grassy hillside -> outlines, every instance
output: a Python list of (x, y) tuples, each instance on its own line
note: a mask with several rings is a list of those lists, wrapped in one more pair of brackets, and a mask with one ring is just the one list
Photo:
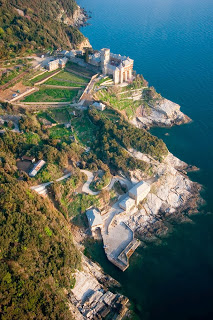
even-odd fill
[[(73, 15), (77, 8), (76, 0), (58, 0), (54, 1), (48, 0), (0, 0), (0, 58), (5, 58), (13, 56), (16, 54), (24, 54), (26, 51), (29, 52), (35, 49), (50, 48), (55, 49), (61, 47), (66, 48), (74, 47), (83, 41), (84, 37), (76, 27), (68, 26), (72, 24), (73, 20)], [(65, 21), (70, 23), (66, 24), (65, 25)]]

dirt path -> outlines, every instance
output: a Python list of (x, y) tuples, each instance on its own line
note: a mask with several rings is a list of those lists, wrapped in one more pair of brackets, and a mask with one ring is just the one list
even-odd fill
[[(39, 194), (41, 195), (45, 195), (47, 194), (47, 190), (46, 187), (54, 182), (55, 181), (49, 181), (51, 182), (42, 183), (42, 184), (30, 187), (30, 189), (35, 191)], [(71, 176), (71, 172), (63, 176), (62, 177), (55, 180), (57, 182), (59, 182), (70, 177)]]
[(91, 105), (93, 102), (94, 101), (92, 92), (95, 82), (96, 84), (97, 78), (96, 78), (91, 81), (83, 94), (80, 99), (82, 101), (84, 101), (84, 105), (87, 106)]

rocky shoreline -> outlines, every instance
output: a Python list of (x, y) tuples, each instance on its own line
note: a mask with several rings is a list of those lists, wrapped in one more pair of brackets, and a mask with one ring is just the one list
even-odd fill
[[(150, 157), (147, 156), (133, 150), (130, 151), (136, 158), (148, 161), (152, 165), (152, 169), (155, 173), (156, 180), (152, 185), (151, 191), (147, 197), (142, 209), (137, 212), (134, 216), (129, 216), (126, 222), (135, 231), (136, 237), (143, 241), (147, 242), (157, 240), (162, 237), (165, 237), (168, 232), (171, 231), (173, 224), (183, 222), (191, 222), (190, 216), (198, 212), (198, 207), (202, 202), (200, 195), (200, 193), (202, 186), (199, 184), (190, 180), (186, 174), (187, 171), (198, 170), (196, 167), (193, 168), (177, 158), (170, 153), (166, 158), (163, 163), (158, 163)], [(132, 178), (140, 179), (141, 177), (140, 172), (131, 172)]]
[(85, 9), (80, 7), (79, 5), (73, 16), (73, 26), (77, 27), (78, 28), (88, 25), (87, 21), (91, 18), (88, 14), (86, 10)]
[[(150, 165), (152, 173), (152, 178), (145, 173), (138, 170), (129, 172), (130, 180), (136, 182), (143, 180), (152, 180), (151, 185), (151, 190), (141, 206), (139, 205), (134, 212), (126, 212), (116, 215), (113, 224), (118, 225), (122, 222), (133, 231), (135, 238), (141, 240), (141, 246), (145, 247), (151, 242), (160, 243), (172, 230), (174, 225), (178, 223), (189, 223), (193, 221), (189, 217), (198, 212), (198, 207), (201, 202), (200, 193), (202, 186), (188, 178), (187, 172), (198, 170), (199, 169), (180, 160), (170, 153), (162, 162), (157, 161), (150, 156), (129, 148), (128, 152), (135, 158), (142, 160)], [(72, 311), (76, 319), (93, 319), (101, 317), (101, 312), (115, 313), (113, 319), (122, 319), (124, 315), (128, 312), (127, 305), (128, 299), (121, 295), (114, 295), (107, 289), (108, 281), (117, 285), (113, 279), (103, 273), (98, 265), (83, 257), (83, 270), (76, 273), (76, 279), (77, 283), (70, 297)], [(141, 105), (136, 111), (135, 117), (129, 121), (137, 127), (148, 129), (155, 126), (162, 127), (171, 127), (175, 125), (187, 124), (192, 121), (188, 116), (181, 112), (179, 105), (167, 99), (163, 98), (159, 95), (157, 99)], [(84, 25), (89, 17), (84, 10), (79, 7), (79, 9), (74, 20), (75, 26), (79, 27)], [(89, 235), (86, 233), (79, 237), (85, 239)], [(106, 303), (107, 296), (112, 298)]]
[[(140, 239), (140, 246), (144, 248), (151, 243), (160, 244), (172, 231), (174, 225), (181, 223), (192, 223), (190, 216), (198, 212), (198, 207), (201, 202), (200, 191), (203, 186), (190, 180), (187, 175), (188, 171), (198, 170), (198, 168), (188, 165), (174, 156), (173, 154), (169, 153), (162, 162), (157, 161), (147, 154), (143, 154), (133, 149), (127, 150), (134, 158), (143, 160), (149, 164), (152, 169), (152, 178), (138, 170), (129, 172), (131, 181), (150, 180), (151, 186), (151, 190), (140, 208), (140, 205), (131, 212), (124, 212), (116, 215), (113, 224), (118, 225), (122, 222), (134, 232), (135, 239)], [(69, 296), (71, 310), (76, 320), (91, 319), (103, 316), (106, 312), (114, 319), (122, 319), (126, 315), (130, 315), (128, 299), (122, 295), (112, 293), (109, 288), (116, 287), (119, 289), (119, 283), (108, 275), (104, 274), (100, 266), (87, 258), (83, 254), (83, 269), (75, 274), (76, 281), (76, 285)], [(84, 247), (82, 244), (88, 236), (87, 231), (78, 230), (74, 236), (77, 245), (82, 252)]]
[(177, 104), (165, 98), (162, 98), (149, 103), (148, 106), (141, 105), (136, 111), (136, 115), (131, 122), (136, 126), (140, 128), (144, 128), (148, 129), (155, 126), (164, 127), (170, 127), (174, 125), (179, 125), (188, 123), (192, 121), (189, 117), (180, 111), (180, 106)]
[(90, 260), (86, 257), (82, 255), (82, 270), (75, 273), (76, 284), (72, 290), (68, 297), (69, 301), (69, 307), (72, 313), (76, 320), (92, 319), (102, 319), (106, 317), (109, 319), (120, 320), (127, 316), (129, 312), (128, 308), (129, 302), (128, 298), (118, 293), (112, 293), (109, 288), (112, 287), (118, 287), (120, 286), (118, 282), (108, 275), (104, 274), (101, 268), (95, 263)]

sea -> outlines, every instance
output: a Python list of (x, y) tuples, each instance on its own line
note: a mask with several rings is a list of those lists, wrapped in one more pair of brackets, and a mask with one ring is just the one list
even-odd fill
[(123, 273), (106, 260), (101, 243), (96, 243), (90, 247), (89, 253), (93, 259), (100, 263), (104, 270), (111, 275), (121, 283), (121, 290), (130, 300), (135, 319), (148, 320), (208, 320), (213, 319), (213, 147), (213, 0), (78, 0), (78, 4), (86, 9), (91, 17), (88, 21), (89, 25), (80, 29), (95, 49), (110, 48), (112, 52), (128, 56), (134, 59), (134, 69), (144, 77), (163, 96), (179, 104), (182, 111), (193, 120), (190, 124), (169, 128), (152, 128), (151, 133), (163, 139), (170, 151), (182, 160), (201, 169), (197, 172), (190, 173), (189, 177), (203, 185), (202, 196), (206, 203), (192, 219), (192, 223), (183, 223), (175, 225), (172, 233), (160, 243), (149, 245), (145, 248), (139, 248), (130, 259), (130, 267)]

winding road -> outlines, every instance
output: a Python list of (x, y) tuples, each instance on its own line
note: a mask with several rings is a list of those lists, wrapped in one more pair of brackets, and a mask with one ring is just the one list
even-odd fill
[(91, 195), (97, 195), (100, 193), (98, 192), (93, 192), (89, 187), (91, 183), (92, 182), (94, 177), (93, 173), (87, 170), (81, 170), (81, 172), (87, 175), (87, 180), (83, 186), (82, 188), (82, 192), (84, 192)]

